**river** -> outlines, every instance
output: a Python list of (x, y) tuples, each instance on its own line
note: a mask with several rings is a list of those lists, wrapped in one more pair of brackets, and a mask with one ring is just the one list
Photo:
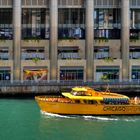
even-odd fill
[(65, 116), (50, 114), (45, 114), (41, 113), (34, 99), (0, 99), (0, 140), (139, 140), (140, 138), (140, 116), (103, 116), (105, 117), (97, 116)]

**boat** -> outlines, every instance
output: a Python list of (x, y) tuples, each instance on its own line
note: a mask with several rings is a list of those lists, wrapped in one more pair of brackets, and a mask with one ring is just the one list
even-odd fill
[(140, 103), (138, 97), (136, 97), (133, 99), (132, 99), (125, 95), (116, 93), (113, 93), (109, 91), (99, 91), (95, 90), (92, 88), (84, 86), (83, 87), (79, 86), (81, 87), (73, 87), (70, 92), (62, 92), (62, 95), (60, 96), (45, 96), (47, 95), (41, 96), (36, 96), (35, 99), (39, 106), (42, 112), (58, 114), (62, 115), (66, 114), (64, 115), (139, 115), (140, 113)]

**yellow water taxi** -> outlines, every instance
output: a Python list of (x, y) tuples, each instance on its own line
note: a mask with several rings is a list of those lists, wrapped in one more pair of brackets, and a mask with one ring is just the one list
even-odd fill
[(36, 96), (35, 99), (37, 102), (42, 112), (53, 113), (57, 114), (78, 115), (136, 115), (140, 114), (140, 103), (138, 99), (138, 98), (133, 99), (133, 100), (128, 97), (124, 95), (115, 93), (111, 93), (110, 91), (100, 92), (102, 91), (97, 91), (89, 87), (76, 87), (72, 88), (71, 92), (62, 92), (62, 96)]

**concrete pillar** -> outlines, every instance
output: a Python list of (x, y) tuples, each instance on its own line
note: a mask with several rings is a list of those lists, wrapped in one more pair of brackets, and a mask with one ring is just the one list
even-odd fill
[(45, 38), (49, 38), (49, 31), (48, 30), (50, 25), (49, 24), (50, 19), (48, 10), (46, 11), (45, 22)]
[(35, 10), (32, 10), (32, 26), (31, 24), (32, 28), (32, 36), (36, 34), (36, 24), (37, 26), (36, 19), (36, 15)]
[(121, 42), (122, 58), (122, 80), (128, 80), (129, 78), (129, 35), (130, 19), (129, 4), (129, 0), (122, 0), (121, 3), (121, 7), (122, 5), (121, 10)]
[(21, 0), (13, 0), (13, 80), (21, 80), (21, 64), (20, 55), (21, 39)]
[(50, 0), (50, 80), (56, 81), (57, 79), (57, 46), (58, 30), (58, 0)]
[(93, 14), (94, 10), (94, 0), (86, 0), (86, 48), (85, 46), (86, 50), (85, 48), (86, 54), (86, 79), (88, 81), (92, 81), (93, 79), (93, 73), (94, 71), (93, 64), (94, 66), (93, 61), (93, 48), (94, 32), (94, 12)]

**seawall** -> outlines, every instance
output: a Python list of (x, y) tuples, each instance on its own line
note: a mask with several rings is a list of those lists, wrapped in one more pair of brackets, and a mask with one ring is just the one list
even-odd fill
[(78, 81), (72, 82), (44, 82), (46, 81), (37, 83), (35, 82), (23, 82), (15, 81), (13, 82), (0, 82), (0, 96), (29, 96), (44, 95), (48, 95), (53, 94), (58, 95), (63, 91), (70, 91), (71, 88), (75, 86), (89, 86), (97, 90), (104, 91), (107, 89), (108, 89), (112, 92), (122, 93), (127, 95), (134, 96), (140, 96), (140, 85), (139, 81), (134, 82), (130, 81), (132, 82), (76, 82)]

